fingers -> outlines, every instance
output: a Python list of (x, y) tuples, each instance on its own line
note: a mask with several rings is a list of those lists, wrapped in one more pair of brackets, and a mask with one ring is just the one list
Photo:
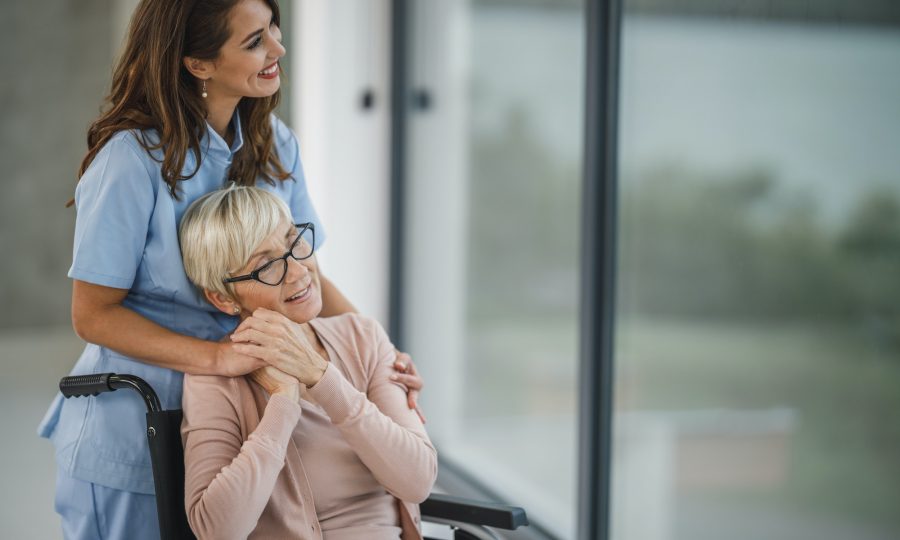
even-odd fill
[[(418, 397), (424, 381), (416, 374), (408, 373), (395, 373), (390, 376), (391, 380), (403, 385), (407, 388), (407, 402), (409, 410), (414, 410), (423, 424), (427, 421), (425, 416), (418, 404)], [(411, 363), (407, 369), (410, 371), (416, 370)], [(395, 368), (399, 367), (396, 363)]]
[(235, 330), (236, 333), (251, 329), (260, 331), (262, 332), (271, 333), (280, 327), (273, 323), (255, 316), (251, 316), (241, 322)]
[(241, 321), (235, 330), (236, 332), (250, 328), (252, 328), (270, 333), (280, 330), (287, 330), (292, 323), (283, 314), (263, 308), (257, 308), (251, 316)]
[(299, 380), (297, 373), (293, 368), (296, 367), (295, 363), (286, 360), (284, 356), (280, 354), (278, 350), (266, 346), (253, 343), (234, 343), (233, 346), (237, 353), (259, 359), (263, 364), (259, 367), (270, 366)]
[(254, 309), (252, 317), (270, 324), (282, 324), (289, 320), (281, 313), (263, 308)]
[[(409, 361), (407, 365), (406, 373), (413, 375), (417, 377), (419, 376), (415, 365), (410, 358)], [(421, 387), (422, 385), (423, 384), (418, 385)]]
[(407, 403), (410, 410), (414, 410), (423, 424), (427, 423), (427, 420), (423, 412), (419, 406), (417, 402), (420, 391), (416, 390), (410, 389), (407, 395)]
[(402, 369), (398, 369), (398, 371), (405, 371), (406, 367), (412, 363), (412, 360), (410, 355), (406, 353), (395, 350), (396, 356), (394, 365), (402, 367)]
[(396, 372), (403, 374), (407, 373), (408, 368), (408, 364), (402, 361), (398, 360), (394, 362), (393, 367)]
[(281, 391), (287, 387), (299, 384), (297, 380), (291, 376), (271, 366), (265, 366), (250, 373), (251, 378), (271, 394)]
[(265, 375), (264, 371), (265, 367), (261, 367), (263, 368), (258, 368), (248, 374), (250, 378), (258, 383), (265, 380)]
[(263, 308), (259, 308), (254, 310), (253, 314), (240, 322), (235, 330), (237, 331), (249, 328), (254, 328), (261, 329), (270, 327), (273, 323), (274, 318), (267, 316)]
[(418, 407), (415, 407), (415, 411), (419, 417), (422, 423), (422, 424), (426, 424), (427, 420), (425, 416), (420, 407), (416, 406)]
[[(396, 358), (393, 366), (396, 371), (402, 374), (409, 374), (418, 377), (417, 369), (409, 354), (398, 351), (396, 351)], [(421, 388), (422, 384), (421, 379), (418, 384), (414, 385), (417, 388)]]
[(243, 343), (234, 343), (233, 346), (236, 353), (253, 358), (262, 362), (262, 365), (258, 367), (263, 367), (270, 364), (267, 360), (270, 356), (270, 352), (265, 348), (257, 344)]
[(404, 365), (401, 361), (396, 361), (393, 367), (399, 372), (392, 375), (391, 379), (406, 385), (409, 389), (418, 391), (422, 390), (424, 383), (423, 379), (418, 374), (414, 364), (410, 361)]
[(255, 329), (260, 330), (264, 327), (258, 320), (254, 320), (253, 316), (243, 320), (235, 329), (232, 333), (232, 336), (239, 334), (245, 331), (251, 329)]
[(414, 391), (418, 392), (422, 386), (422, 379), (415, 375), (394, 373), (390, 377), (391, 380), (407, 387), (410, 391)]
[[(228, 376), (241, 376), (268, 365), (265, 361), (259, 358), (254, 354), (247, 354), (255, 351), (248, 350), (240, 351), (238, 345), (233, 344), (231, 352), (228, 357), (224, 359), (225, 365), (223, 366), (222, 373)], [(239, 346), (244, 348), (244, 345)]]
[(236, 343), (241, 343), (252, 342), (261, 345), (270, 345), (275, 341), (276, 337), (254, 328), (250, 328), (231, 334), (231, 340)]
[(248, 327), (250, 323), (247, 322), (253, 317), (249, 317), (249, 318), (242, 320), (233, 331), (233, 332), (237, 332), (244, 329)]
[(245, 375), (268, 365), (266, 362), (258, 358), (248, 356), (244, 356), (240, 361), (235, 362), (231, 374), (233, 376)]

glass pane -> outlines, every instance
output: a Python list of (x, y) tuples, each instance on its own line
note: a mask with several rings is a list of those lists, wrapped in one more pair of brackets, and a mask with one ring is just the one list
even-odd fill
[(804, 3), (744, 2), (741, 10), (711, 7), (711, 3), (626, 1), (622, 53), (620, 222), (615, 453), (612, 515), (614, 539), (896, 539), (900, 528), (900, 430), (894, 418), (900, 404), (900, 162), (896, 157), (900, 133), (900, 20), (883, 16), (875, 2)]
[(525, 507), (532, 518), (565, 535), (572, 528), (574, 507), (576, 438), (577, 292), (581, 146), (583, 127), (583, 6), (576, 2), (414, 2), (412, 58), (415, 106), (409, 126), (405, 332), (407, 346), (421, 367), (428, 389), (423, 395), (429, 431), (439, 446), (442, 458), (464, 468), (512, 503)]

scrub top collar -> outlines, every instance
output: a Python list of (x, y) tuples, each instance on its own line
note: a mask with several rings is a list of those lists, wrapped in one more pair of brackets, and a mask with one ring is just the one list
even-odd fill
[(208, 155), (213, 156), (228, 162), (232, 161), (233, 155), (243, 146), (243, 138), (240, 117), (237, 108), (236, 108), (231, 121), (234, 129), (234, 138), (230, 148), (224, 139), (207, 123), (207, 134), (202, 146), (206, 146)]

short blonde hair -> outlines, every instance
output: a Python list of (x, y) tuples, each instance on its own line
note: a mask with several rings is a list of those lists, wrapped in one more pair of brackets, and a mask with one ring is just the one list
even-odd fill
[(179, 236), (184, 267), (188, 278), (200, 288), (234, 297), (232, 284), (223, 283), (223, 279), (245, 265), (256, 248), (268, 237), (286, 223), (292, 223), (291, 212), (285, 203), (275, 195), (263, 189), (232, 184), (226, 188), (208, 193), (195, 201), (184, 214), (179, 229)]

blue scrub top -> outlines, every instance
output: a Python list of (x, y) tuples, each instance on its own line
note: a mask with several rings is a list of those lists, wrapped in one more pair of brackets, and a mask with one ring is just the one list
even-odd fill
[[(184, 334), (216, 342), (236, 327), (237, 318), (223, 314), (207, 302), (184, 273), (177, 232), (181, 217), (191, 203), (204, 194), (223, 187), (234, 153), (244, 144), (238, 114), (233, 117), (235, 139), (230, 147), (209, 125), (200, 145), (203, 155), (197, 175), (179, 183), (178, 199), (173, 198), (161, 174), (162, 151), (147, 152), (138, 140), (142, 136), (155, 143), (155, 131), (123, 131), (112, 137), (96, 156), (77, 185), (75, 198), (77, 211), (73, 255), (68, 277), (100, 285), (129, 290), (123, 305), (166, 328)], [(154, 494), (146, 434), (145, 405), (133, 391), (119, 391), (94, 397), (65, 399), (58, 393), (39, 427), (39, 434), (53, 440), (59, 469), (75, 478), (126, 491)], [(183, 373), (140, 362), (101, 346), (88, 344), (72, 371), (72, 375), (107, 372), (130, 373), (145, 379), (158, 393), (164, 409), (181, 408)], [(273, 185), (260, 181), (257, 186), (279, 195), (288, 205), (296, 222), (314, 222), (319, 246), (324, 239), (324, 231), (307, 192), (297, 140), (284, 123), (272, 115), (275, 145), (281, 164), (293, 177)], [(196, 155), (188, 151), (183, 170), (188, 174), (196, 169)]]

